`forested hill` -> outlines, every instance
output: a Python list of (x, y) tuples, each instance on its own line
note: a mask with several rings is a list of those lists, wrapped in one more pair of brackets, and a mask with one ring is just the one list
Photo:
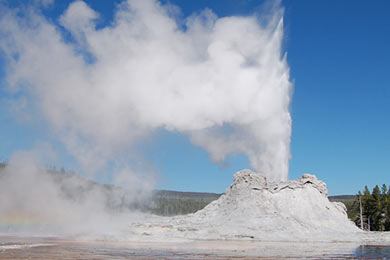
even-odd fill
[[(124, 189), (110, 185), (97, 183), (81, 177), (73, 173), (68, 173), (63, 170), (59, 171), (52, 169), (47, 170), (43, 170), (53, 181), (58, 187), (64, 197), (76, 201), (82, 198), (87, 197), (97, 191), (105, 198), (106, 207), (112, 210), (118, 210), (135, 209), (155, 214), (168, 216), (192, 213), (201, 209), (211, 202), (219, 198), (222, 195), (217, 193), (195, 192), (186, 192), (166, 190), (155, 190), (146, 199), (138, 200), (133, 199), (134, 192), (129, 190)], [(346, 202), (353, 201), (355, 197), (354, 195), (344, 195), (340, 196), (331, 196), (328, 198), (332, 201)], [(3, 163), (0, 163), (0, 169), (7, 165)], [(0, 170), (0, 178), (2, 171)]]
[(356, 196), (357, 195), (338, 195), (334, 196), (328, 196), (329, 200), (333, 202), (350, 202), (355, 200)]
[(166, 198), (175, 199), (197, 200), (201, 200), (210, 201), (215, 200), (221, 196), (221, 194), (214, 193), (200, 192), (183, 192), (179, 191), (163, 190), (156, 190), (154, 194), (157, 196)]
[[(183, 192), (167, 190), (155, 190), (155, 195), (165, 198), (176, 199), (197, 200), (212, 201), (218, 199), (222, 194), (215, 193), (199, 192)], [(356, 195), (337, 195), (335, 196), (330, 196), (328, 197), (330, 201), (335, 202), (347, 202), (354, 201), (356, 197)]]

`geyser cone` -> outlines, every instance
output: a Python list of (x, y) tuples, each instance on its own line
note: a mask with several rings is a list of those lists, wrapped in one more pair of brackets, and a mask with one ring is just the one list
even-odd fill
[(328, 201), (326, 184), (318, 180), (314, 175), (306, 174), (295, 180), (277, 183), (268, 182), (266, 177), (248, 170), (243, 170), (235, 173), (233, 183), (220, 198), (212, 202), (202, 210), (190, 215), (176, 217), (163, 224), (160, 223), (141, 225), (148, 228), (147, 234), (151, 237), (165, 236), (176, 237), (182, 237), (194, 239), (245, 239), (269, 241), (357, 241), (361, 236), (354, 235), (361, 232), (347, 217), (345, 206), (340, 203), (336, 203)]
[(335, 234), (344, 236), (360, 230), (347, 218), (345, 206), (340, 203), (333, 203), (328, 200), (326, 184), (318, 179), (313, 175), (305, 174), (300, 178), (291, 181), (276, 183), (268, 182), (266, 177), (248, 170), (243, 170), (235, 173), (233, 183), (219, 199), (213, 202), (204, 209), (194, 214), (194, 218), (202, 219), (216, 226), (220, 226), (221, 235), (233, 238), (245, 237), (261, 239), (267, 238), (271, 240), (319, 240), (336, 237)]

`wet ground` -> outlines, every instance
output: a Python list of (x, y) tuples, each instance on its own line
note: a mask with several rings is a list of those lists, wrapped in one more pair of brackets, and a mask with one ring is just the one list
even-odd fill
[(83, 241), (67, 240), (56, 238), (48, 238), (4, 237), (0, 237), (0, 259), (92, 259), (96, 260), (105, 259), (390, 259), (390, 246), (359, 245), (347, 243), (293, 243), (289, 242), (283, 243), (240, 241), (203, 241), (181, 242), (125, 242)]

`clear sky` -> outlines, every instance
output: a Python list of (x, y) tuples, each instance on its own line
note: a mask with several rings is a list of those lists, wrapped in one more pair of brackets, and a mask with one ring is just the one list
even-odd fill
[[(292, 124), (290, 179), (298, 178), (302, 173), (313, 173), (326, 182), (331, 195), (342, 194), (353, 194), (366, 185), (372, 187), (376, 184), (390, 184), (390, 122), (389, 118), (390, 108), (390, 63), (390, 2), (385, 0), (381, 1), (355, 1), (333, 0), (320, 0), (281, 1), (285, 9), (284, 20), (284, 49), (287, 53), (287, 60), (291, 70), (291, 78), (294, 83), (294, 91), (291, 108)], [(192, 145), (187, 137), (180, 134), (161, 131), (140, 149), (159, 171), (157, 188), (190, 191), (222, 192), (230, 185), (234, 171), (249, 167), (248, 160), (243, 154), (230, 155), (224, 165), (217, 165), (209, 161), (207, 152), (200, 148)], [(45, 122), (18, 118), (12, 114), (10, 105), (5, 101), (10, 94), (5, 90), (4, 75), (4, 60), (0, 60), (0, 158), (6, 160), (17, 150), (27, 150), (36, 147), (37, 143), (50, 142), (59, 154), (59, 160), (67, 169), (78, 168), (77, 163), (66, 151), (62, 144), (46, 129)], [(248, 15), (258, 11), (263, 1), (217, 1), (175, 1), (170, 2), (180, 7), (184, 17), (207, 8), (211, 9), (219, 16)], [(85, 1), (101, 15), (101, 26), (109, 24), (112, 19), (114, 7), (119, 1)], [(55, 22), (67, 7), (71, 1), (55, 0), (54, 4), (43, 10), (44, 15)], [(6, 5), (17, 6), (28, 1), (8, 1)]]

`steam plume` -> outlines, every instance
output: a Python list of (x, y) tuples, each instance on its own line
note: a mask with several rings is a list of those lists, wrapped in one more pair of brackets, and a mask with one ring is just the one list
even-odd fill
[(26, 95), (28, 102), (42, 114), (57, 135), (83, 166), (88, 167), (114, 159), (119, 152), (132, 151), (133, 145), (159, 129), (186, 133), (193, 143), (206, 149), (214, 162), (223, 161), (228, 154), (238, 152), (246, 154), (255, 170), (263, 173), (273, 180), (287, 180), (291, 123), (289, 110), (291, 87), (289, 80), (289, 69), (281, 49), (283, 26), (280, 8), (276, 8), (266, 21), (259, 21), (261, 14), (257, 16), (218, 18), (210, 9), (186, 18), (184, 26), (172, 16), (171, 8), (153, 0), (130, 0), (119, 4), (112, 24), (101, 28), (95, 27), (99, 15), (82, 1), (73, 2), (62, 15), (59, 20), (61, 26), (55, 25), (33, 8), (25, 10), (23, 15), (18, 15), (18, 10), (8, 10), (0, 16), (0, 47), (7, 61), (7, 81), (14, 92)]
[(119, 189), (115, 190), (86, 180), (75, 175), (52, 172), (37, 167), (34, 156), (31, 152), (19, 152), (14, 154), (7, 166), (0, 169), (0, 233), (14, 233), (30, 235), (79, 234), (89, 234), (93, 236), (111, 232), (120, 232), (119, 226), (123, 225), (124, 217), (128, 221), (137, 215), (136, 209), (130, 207), (135, 201), (146, 201), (147, 197), (142, 197), (139, 189), (133, 193)]

